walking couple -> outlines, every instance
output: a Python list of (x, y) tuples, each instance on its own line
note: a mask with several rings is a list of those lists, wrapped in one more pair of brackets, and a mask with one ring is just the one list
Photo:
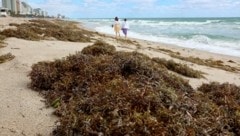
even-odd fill
[(129, 24), (127, 23), (127, 19), (124, 19), (124, 22), (122, 23), (122, 27), (119, 21), (119, 18), (117, 17), (115, 17), (115, 22), (113, 26), (116, 36), (117, 38), (119, 36), (120, 38), (120, 30), (122, 30), (125, 36), (126, 39), (127, 37), (127, 32), (129, 28)]

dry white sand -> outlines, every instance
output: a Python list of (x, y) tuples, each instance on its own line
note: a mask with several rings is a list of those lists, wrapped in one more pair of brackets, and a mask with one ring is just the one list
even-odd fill
[[(16, 56), (13, 60), (2, 64), (0, 64), (0, 130), (0, 136), (17, 136), (21, 135), (32, 136), (39, 134), (44, 135), (49, 135), (54, 127), (57, 118), (52, 115), (54, 109), (45, 107), (44, 100), (38, 93), (28, 88), (30, 81), (29, 77), (27, 76), (31, 70), (31, 65), (41, 61), (46, 61), (61, 58), (74, 53), (91, 44), (92, 43), (79, 43), (55, 41), (30, 41), (14, 38), (8, 38), (5, 42), (7, 47), (0, 49), (0, 55), (9, 52)], [(178, 62), (184, 63), (193, 68), (201, 71), (205, 73), (205, 79), (197, 79), (182, 77), (188, 80), (191, 85), (195, 88), (199, 86), (203, 83), (208, 83), (212, 81), (216, 81), (221, 83), (228, 82), (240, 85), (240, 73), (234, 73), (214, 68), (199, 65), (172, 58), (165, 54), (165, 53), (150, 49), (147, 47), (162, 48), (169, 49), (173, 51), (179, 52), (184, 56), (193, 56), (207, 59), (211, 58), (215, 60), (221, 60), (225, 63), (236, 67), (240, 67), (240, 57), (235, 57), (227, 56), (205, 52), (191, 49), (181, 48), (177, 46), (138, 40), (134, 39), (142, 46), (138, 48), (134, 45), (118, 43), (113, 37), (98, 37), (99, 39), (103, 39), (107, 42), (116, 46), (117, 50), (132, 51), (138, 51), (148, 55), (151, 57), (163, 57), (167, 59), (173, 59)], [(0, 29), (8, 28), (7, 24), (12, 23), (18, 23), (27, 22), (27, 19), (5, 18), (0, 18)], [(237, 63), (229, 63), (228, 60), (232, 60)]]

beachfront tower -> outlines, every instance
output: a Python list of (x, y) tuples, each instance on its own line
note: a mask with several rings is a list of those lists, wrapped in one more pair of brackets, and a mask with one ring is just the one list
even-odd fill
[(20, 0), (16, 0), (16, 6), (17, 14), (20, 14), (21, 8), (21, 1)]
[(6, 8), (12, 12), (12, 13), (17, 14), (20, 12), (20, 0), (2, 0), (2, 7)]
[(33, 14), (33, 10), (32, 7), (25, 2), (21, 2), (21, 10), (20, 14), (25, 15), (29, 15)]

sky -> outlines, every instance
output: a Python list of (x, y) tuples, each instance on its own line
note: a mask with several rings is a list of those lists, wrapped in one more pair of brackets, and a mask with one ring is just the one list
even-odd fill
[(70, 18), (111, 18), (117, 16), (122, 17), (133, 18), (150, 17), (148, 18), (157, 17), (240, 17), (240, 0), (22, 0), (25, 1), (34, 8), (41, 8), (47, 11), (51, 15), (55, 15), (59, 13), (66, 16)]

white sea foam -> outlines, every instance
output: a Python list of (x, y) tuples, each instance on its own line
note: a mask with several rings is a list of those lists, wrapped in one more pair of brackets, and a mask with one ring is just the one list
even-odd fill
[(235, 24), (240, 25), (240, 22), (234, 22)]
[(189, 21), (158, 21), (142, 20), (133, 20), (129, 21), (130, 24), (134, 24), (137, 23), (138, 25), (149, 26), (166, 26), (181, 25), (190, 25), (194, 26), (199, 25), (205, 25), (214, 23), (218, 23), (222, 21), (218, 20), (207, 20), (203, 22)]
[(223, 21), (220, 20), (208, 20), (205, 22), (212, 23), (218, 23)]

